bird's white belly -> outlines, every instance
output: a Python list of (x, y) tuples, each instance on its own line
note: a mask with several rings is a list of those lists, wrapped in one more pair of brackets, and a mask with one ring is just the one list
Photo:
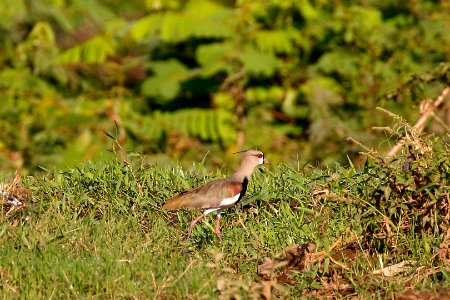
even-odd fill
[(233, 204), (237, 202), (240, 196), (240, 193), (232, 197), (223, 199), (220, 203), (220, 206), (228, 206)]

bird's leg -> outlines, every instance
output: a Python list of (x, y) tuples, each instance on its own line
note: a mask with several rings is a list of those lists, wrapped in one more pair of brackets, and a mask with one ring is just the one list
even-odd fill
[(221, 211), (218, 211), (216, 215), (216, 221), (215, 232), (220, 242), (222, 242), (222, 238), (220, 230), (220, 221)]
[(191, 222), (190, 225), (188, 232), (187, 239), (189, 239), (193, 229), (194, 225), (204, 217), (205, 216), (203, 213), (200, 215)]

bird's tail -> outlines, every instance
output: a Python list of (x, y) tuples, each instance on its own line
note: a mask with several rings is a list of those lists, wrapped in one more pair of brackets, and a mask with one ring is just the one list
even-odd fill
[(163, 204), (163, 208), (170, 211), (173, 210), (177, 210), (181, 208), (188, 207), (189, 205), (189, 199), (182, 194), (181, 194), (169, 199), (168, 199), (164, 205)]

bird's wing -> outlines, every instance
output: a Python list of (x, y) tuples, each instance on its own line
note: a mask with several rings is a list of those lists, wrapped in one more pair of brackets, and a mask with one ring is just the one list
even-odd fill
[(176, 210), (184, 207), (195, 208), (212, 208), (228, 206), (234, 203), (240, 198), (240, 194), (243, 189), (243, 184), (239, 182), (235, 182), (224, 179), (220, 179), (208, 183), (193, 189), (185, 191), (176, 196), (167, 200), (163, 207), (168, 210)]

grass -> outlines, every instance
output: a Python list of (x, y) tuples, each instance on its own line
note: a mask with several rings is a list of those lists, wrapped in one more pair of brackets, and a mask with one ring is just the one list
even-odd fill
[[(169, 299), (260, 298), (268, 297), (297, 298), (337, 297), (386, 298), (406, 292), (419, 293), (446, 294), (449, 290), (450, 274), (447, 261), (437, 258), (448, 226), (448, 196), (449, 163), (447, 145), (442, 143), (433, 148), (431, 159), (426, 152), (422, 157), (411, 160), (411, 153), (418, 150), (414, 148), (394, 162), (377, 161), (376, 157), (360, 169), (339, 167), (320, 170), (310, 168), (300, 169), (284, 165), (262, 167), (252, 179), (243, 205), (227, 210), (221, 219), (223, 242), (219, 243), (214, 233), (214, 218), (208, 217), (195, 226), (190, 240), (185, 239), (189, 223), (199, 211), (183, 210), (177, 213), (167, 213), (161, 209), (162, 203), (175, 193), (225, 175), (220, 172), (210, 173), (200, 163), (188, 171), (177, 167), (147, 165), (138, 159), (127, 166), (115, 161), (98, 163), (90, 162), (76, 169), (23, 178), (20, 184), (32, 191), (32, 199), (26, 203), (26, 208), (15, 208), (3, 203), (0, 213), (0, 292), (2, 298), (52, 299), (97, 298)], [(374, 275), (372, 271), (407, 261), (413, 262), (409, 268), (399, 268), (393, 276)], [(409, 162), (411, 173), (401, 168), (405, 161)], [(302, 245), (312, 245), (314, 251), (304, 249)]]

